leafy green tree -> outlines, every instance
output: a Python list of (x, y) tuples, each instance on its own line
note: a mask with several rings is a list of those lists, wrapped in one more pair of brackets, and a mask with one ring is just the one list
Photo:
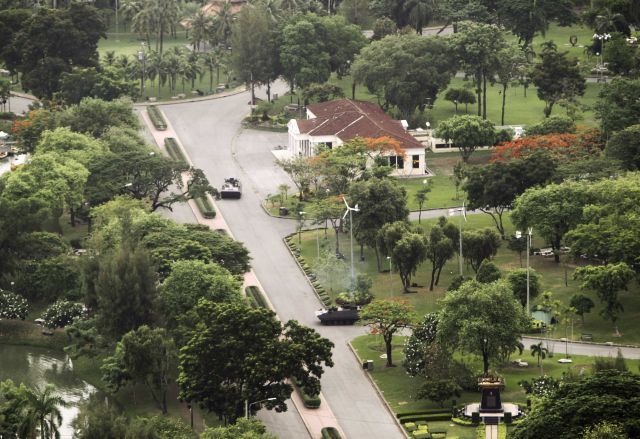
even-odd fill
[[(468, 21), (464, 21), (457, 26), (458, 31), (450, 38), (451, 51), (460, 62), (465, 72), (474, 79), (476, 90), (478, 109), (477, 116), (486, 119), (486, 94), (487, 82), (494, 77), (498, 54), (506, 45), (504, 37), (498, 26)], [(482, 143), (489, 145), (494, 143), (492, 142)]]
[(549, 22), (555, 22), (562, 26), (569, 26), (578, 21), (578, 16), (575, 11), (575, 7), (574, 2), (570, 0), (538, 1), (531, 2), (526, 0), (508, 0), (504, 1), (496, 2), (498, 14), (504, 26), (508, 28), (512, 33), (518, 37), (520, 44), (524, 47), (529, 46), (537, 34), (544, 36), (549, 26)]
[(172, 264), (170, 273), (161, 285), (159, 297), (162, 311), (168, 323), (169, 328), (175, 327), (176, 323), (180, 316), (192, 309), (202, 297), (215, 302), (231, 302), (240, 300), (241, 282), (226, 269), (216, 264), (209, 263), (199, 260), (178, 260)]
[(601, 128), (605, 136), (609, 136), (615, 132), (637, 124), (640, 117), (640, 80), (635, 80), (619, 78), (614, 78), (611, 82), (607, 84), (600, 90), (596, 104), (594, 106), (595, 113), (601, 124)]
[(463, 162), (467, 163), (469, 158), (477, 147), (493, 145), (495, 138), (495, 129), (492, 123), (477, 116), (467, 115), (456, 115), (440, 123), (436, 131), (436, 136), (452, 143), (460, 152)]
[(462, 389), (454, 379), (438, 379), (436, 380), (428, 380), (423, 384), (418, 393), (418, 398), (425, 398), (438, 403), (440, 407), (444, 407), (444, 401), (445, 401), (453, 397), (460, 397), (462, 393)]
[(10, 69), (21, 73), (22, 87), (38, 97), (51, 98), (60, 86), (59, 80), (62, 73), (70, 71), (72, 66), (87, 67), (95, 66), (98, 61), (97, 45), (99, 40), (106, 37), (106, 29), (97, 9), (88, 4), (74, 3), (63, 9), (54, 9), (42, 8), (30, 16), (13, 38), (5, 58)]
[(534, 227), (536, 232), (540, 234), (551, 246), (555, 254), (555, 261), (559, 263), (559, 252), (563, 239), (568, 232), (581, 222), (583, 207), (589, 203), (590, 196), (585, 190), (585, 185), (575, 182), (565, 182), (561, 184), (550, 184), (544, 187), (528, 189), (516, 199), (511, 215), (514, 224), (523, 231), (528, 227)]
[(604, 62), (608, 62), (607, 69), (617, 76), (633, 77), (640, 66), (637, 56), (638, 52), (637, 47), (631, 44), (627, 43), (625, 35), (618, 32), (611, 35), (611, 39), (606, 44), (606, 49), (603, 53)]
[(79, 303), (75, 303), (65, 300), (58, 300), (46, 309), (41, 317), (44, 321), (45, 326), (51, 329), (62, 328), (71, 324), (75, 321), (84, 317), (86, 313), (86, 311), (83, 305)]
[(465, 260), (469, 263), (475, 272), (477, 273), (481, 264), (485, 259), (489, 260), (496, 255), (501, 242), (498, 234), (494, 230), (487, 228), (478, 230), (463, 231), (462, 236), (463, 255)]
[(413, 319), (414, 321), (413, 307), (406, 301), (393, 298), (375, 300), (361, 309), (359, 314), (359, 318), (362, 323), (370, 328), (372, 334), (379, 334), (383, 337), (386, 348), (386, 367), (394, 367), (392, 359), (392, 342), (394, 334), (404, 328), (411, 326)]
[(600, 313), (602, 317), (612, 322), (615, 328), (616, 334), (619, 334), (616, 323), (619, 313), (625, 310), (618, 298), (618, 292), (622, 290), (627, 290), (628, 284), (634, 276), (634, 272), (630, 269), (628, 265), (622, 262), (617, 264), (612, 264), (601, 266), (589, 266), (576, 268), (575, 278), (582, 281), (581, 289), (586, 290), (594, 290), (597, 294), (604, 306)]
[(441, 301), (438, 324), (438, 341), (443, 345), (482, 356), (484, 375), (488, 374), (491, 359), (506, 359), (512, 352), (520, 347), (520, 335), (527, 326), (527, 316), (514, 298), (510, 287), (506, 281), (501, 280), (490, 284), (481, 284), (475, 281), (464, 282), (458, 290), (448, 293)]
[(408, 232), (401, 236), (390, 251), (391, 261), (394, 267), (397, 269), (405, 292), (408, 292), (411, 285), (411, 278), (416, 273), (418, 266), (427, 258), (427, 241), (424, 235), (420, 233)]
[(522, 49), (514, 43), (505, 47), (498, 52), (496, 58), (496, 77), (497, 81), (502, 87), (501, 93), (502, 98), (501, 117), (501, 125), (505, 126), (505, 112), (507, 92), (509, 85), (513, 83), (520, 75), (522, 67), (527, 62), (526, 57)]
[(377, 245), (377, 234), (381, 227), (388, 223), (406, 220), (409, 214), (406, 199), (406, 190), (394, 180), (388, 178), (384, 179), (373, 178), (366, 181), (361, 181), (351, 184), (349, 190), (349, 201), (351, 205), (358, 204), (360, 211), (354, 217), (354, 237), (361, 246), (367, 245), (375, 250), (378, 272), (381, 268), (381, 261)]
[(490, 283), (495, 281), (501, 278), (502, 274), (500, 270), (496, 264), (492, 262), (485, 258), (481, 263), (477, 271), (476, 276), (476, 280), (481, 283)]
[(106, 358), (101, 368), (103, 375), (102, 379), (107, 385), (110, 391), (115, 392), (129, 383), (140, 383), (145, 385), (163, 414), (167, 414), (167, 392), (172, 379), (172, 374), (176, 364), (176, 355), (174, 343), (164, 328), (152, 329), (145, 325), (142, 326), (125, 334), (116, 346), (114, 355)]
[(608, 370), (590, 374), (586, 374), (573, 381), (564, 381), (560, 387), (548, 397), (540, 400), (540, 405), (509, 435), (515, 439), (529, 439), (547, 437), (551, 431), (557, 437), (581, 439), (586, 428), (597, 425), (604, 421), (621, 424), (631, 438), (639, 434), (637, 420), (640, 413), (640, 403), (637, 396), (640, 391), (640, 376), (625, 372)]
[(99, 99), (87, 97), (81, 100), (78, 105), (74, 105), (69, 107), (58, 115), (58, 122), (59, 126), (64, 126), (75, 132), (87, 134), (97, 138), (101, 136), (110, 129), (125, 128), (139, 129), (139, 121), (137, 116), (134, 112), (131, 100), (127, 98), (120, 98), (109, 102)]
[(200, 435), (200, 439), (275, 439), (275, 437), (267, 432), (265, 427), (259, 420), (253, 419), (249, 419), (239, 418), (235, 424), (217, 427), (210, 427), (204, 430)]
[[(414, 200), (418, 203), (419, 209), (419, 223), (421, 223), (421, 215), (423, 207), (427, 200), (427, 195), (431, 190), (431, 184), (421, 186), (414, 195)], [(431, 180), (428, 182), (431, 183)]]
[(201, 300), (191, 313), (189, 326), (183, 328), (183, 335), (186, 343), (180, 350), (178, 383), (180, 387), (180, 398), (189, 401), (232, 421), (243, 415), (245, 402), (276, 398), (266, 403), (266, 408), (284, 411), (287, 407), (285, 403), (293, 391), (289, 378), (295, 378), (311, 393), (319, 393), (323, 369), (322, 364), (332, 368), (331, 350), (333, 343), (323, 338), (313, 330), (293, 321), (283, 324), (277, 321), (273, 312), (262, 308), (252, 309), (240, 304), (218, 304), (205, 300)]
[(527, 126), (526, 131), (526, 136), (533, 136), (555, 134), (576, 133), (576, 123), (570, 118), (565, 116), (555, 115), (544, 119), (544, 120), (536, 124)]
[(583, 439), (627, 439), (629, 438), (623, 426), (619, 424), (610, 422), (606, 420), (586, 428), (583, 434)]
[[(508, 272), (506, 278), (512, 288), (513, 294), (514, 296), (525, 309), (527, 302), (527, 268), (517, 268)], [(541, 282), (541, 275), (535, 270), (529, 267), (529, 297), (531, 301), (537, 297), (542, 291)]]
[(85, 134), (74, 132), (64, 126), (51, 131), (44, 131), (36, 148), (36, 152), (40, 154), (50, 152), (60, 153), (88, 167), (90, 162), (106, 152), (107, 148), (105, 144)]
[(328, 196), (328, 197), (316, 200), (310, 207), (309, 209), (316, 224), (320, 224), (330, 222), (335, 234), (335, 253), (336, 255), (340, 254), (340, 242), (339, 237), (342, 226), (341, 218), (344, 213), (344, 203), (340, 197)]
[(507, 248), (510, 250), (518, 253), (520, 262), (520, 268), (522, 268), (522, 253), (527, 251), (527, 241), (526, 237), (517, 238), (515, 234), (507, 238)]
[(455, 111), (457, 115), (457, 113), (459, 104), (465, 104), (465, 113), (468, 112), (468, 104), (476, 104), (476, 97), (469, 89), (465, 88), (449, 88), (445, 94), (444, 99), (455, 104)]
[(540, 55), (542, 62), (536, 65), (531, 74), (532, 81), (537, 88), (537, 94), (540, 100), (545, 101), (544, 116), (549, 117), (550, 116), (554, 105), (560, 100), (573, 101), (579, 96), (584, 94), (586, 87), (586, 81), (581, 72), (576, 59), (569, 59), (566, 52), (558, 52), (557, 47), (554, 42), (546, 42)]
[(376, 95), (383, 103), (382, 107), (386, 109), (391, 105), (395, 105), (404, 119), (408, 120), (417, 108), (423, 110), (426, 102), (434, 103), (440, 91), (446, 88), (457, 67), (454, 59), (450, 56), (446, 42), (439, 38), (421, 38), (415, 35), (397, 35), (375, 41), (363, 49), (352, 66), (352, 74), (356, 82), (364, 84), (371, 93)]
[(280, 32), (279, 47), (279, 55), (282, 68), (282, 74), (289, 84), (292, 92), (296, 86), (303, 88), (312, 83), (323, 83), (327, 81), (330, 75), (330, 55), (325, 48), (326, 44), (321, 36), (323, 30), (316, 16), (310, 18), (304, 17), (285, 24)]
[(587, 296), (582, 294), (574, 294), (571, 298), (570, 302), (570, 306), (576, 309), (576, 314), (580, 315), (583, 325), (584, 323), (584, 314), (590, 313), (591, 309), (595, 306), (594, 302)]
[(342, 88), (333, 84), (326, 83), (324, 84), (311, 84), (303, 90), (302, 95), (305, 104), (312, 102), (326, 102), (330, 100), (342, 98), (344, 97), (344, 92)]
[(375, 41), (383, 39), (387, 36), (396, 34), (398, 29), (394, 21), (387, 17), (382, 17), (377, 19), (374, 23), (373, 28), (373, 33), (372, 40)]
[(299, 200), (304, 202), (306, 193), (309, 189), (312, 181), (315, 176), (314, 167), (307, 157), (298, 157), (297, 158), (283, 159), (277, 159), (276, 164), (283, 169), (284, 172), (288, 174), (294, 184), (299, 192)]
[(330, 65), (331, 71), (336, 73), (339, 79), (348, 73), (351, 63), (360, 52), (362, 48), (366, 46), (368, 42), (364, 36), (360, 27), (348, 23), (344, 17), (338, 15), (320, 16), (320, 22), (326, 33), (326, 50), (330, 57)]
[(84, 278), (86, 303), (96, 316), (96, 325), (100, 333), (112, 339), (118, 339), (121, 335), (153, 320), (154, 303), (156, 299), (156, 274), (147, 251), (139, 247), (133, 248), (123, 245), (115, 250), (101, 255), (95, 260), (95, 265), (91, 264), (86, 267)]
[(108, 405), (101, 401), (94, 394), (80, 406), (79, 414), (72, 421), (71, 426), (74, 430), (74, 436), (78, 439), (125, 439), (127, 431), (129, 427), (129, 422), (125, 415), (118, 412), (113, 404)]
[(14, 283), (14, 290), (29, 299), (35, 301), (44, 300), (50, 302), (60, 297), (74, 298), (78, 296), (80, 284), (80, 275), (76, 258), (67, 255), (35, 260), (22, 260), (16, 263), (16, 267), (6, 279)]
[(640, 170), (640, 125), (633, 125), (613, 134), (607, 143), (605, 153), (607, 157), (620, 161), (624, 169), (632, 171)]
[(430, 287), (430, 291), (433, 291), (434, 285), (438, 285), (440, 274), (444, 266), (455, 254), (455, 249), (453, 241), (445, 233), (440, 225), (434, 225), (430, 230), (427, 244), (426, 259), (430, 261), (432, 265)]

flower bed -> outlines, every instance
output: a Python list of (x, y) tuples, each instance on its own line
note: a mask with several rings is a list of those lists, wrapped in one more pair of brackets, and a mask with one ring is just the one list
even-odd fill
[(165, 120), (161, 112), (156, 106), (151, 105), (147, 107), (147, 112), (152, 123), (157, 130), (163, 131), (167, 129), (167, 125)]
[(194, 199), (198, 208), (203, 216), (203, 217), (208, 219), (212, 219), (216, 217), (216, 213), (215, 209), (207, 197), (202, 197)]
[(164, 138), (164, 145), (168, 153), (171, 158), (177, 161), (187, 162), (186, 158), (182, 150), (174, 137)]

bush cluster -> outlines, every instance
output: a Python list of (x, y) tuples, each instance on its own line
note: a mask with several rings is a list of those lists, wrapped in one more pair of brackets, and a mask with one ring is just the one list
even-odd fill
[(316, 278), (310, 267), (303, 257), (300, 255), (300, 251), (297, 247), (294, 237), (295, 233), (286, 237), (285, 241), (295, 256), (300, 266), (308, 277), (316, 293), (316, 294), (324, 305), (324, 306), (328, 306), (332, 305), (332, 301), (329, 295)]
[(158, 130), (163, 131), (167, 129), (167, 125), (165, 120), (162, 114), (159, 109), (155, 106), (152, 105), (147, 107), (147, 111), (150, 119), (154, 126)]
[(85, 309), (83, 305), (79, 303), (75, 303), (65, 300), (58, 300), (46, 309), (41, 318), (44, 320), (44, 325), (51, 329), (62, 328), (71, 324), (76, 320), (85, 317)]
[(0, 290), (0, 318), (9, 319), (18, 319), (23, 320), (27, 317), (29, 310), (28, 301), (19, 295), (11, 292)]
[(294, 384), (298, 389), (300, 393), (303, 403), (306, 408), (319, 408), (321, 404), (321, 400), (319, 395), (310, 395), (306, 392), (304, 387), (294, 377), (292, 380)]
[(332, 427), (325, 427), (321, 429), (322, 439), (342, 439), (342, 437), (336, 428)]
[(250, 286), (245, 289), (246, 295), (252, 308), (258, 308), (258, 307), (262, 308), (269, 309), (269, 308), (263, 294), (258, 287), (254, 286)]

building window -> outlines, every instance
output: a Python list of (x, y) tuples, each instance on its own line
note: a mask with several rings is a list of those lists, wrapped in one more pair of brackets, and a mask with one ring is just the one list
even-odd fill
[(419, 155), (412, 155), (412, 168), (415, 169), (419, 169), (420, 167), (420, 162)]
[(325, 144), (328, 150), (332, 150), (332, 142), (325, 142)]
[(397, 168), (404, 168), (404, 160), (402, 156), (389, 156), (389, 162), (390, 166)]

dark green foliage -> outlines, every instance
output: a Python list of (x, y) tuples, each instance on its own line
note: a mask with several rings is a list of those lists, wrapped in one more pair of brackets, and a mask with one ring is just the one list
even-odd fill
[(186, 158), (181, 147), (178, 144), (175, 138), (169, 137), (164, 139), (164, 145), (167, 151), (171, 158), (175, 160), (180, 161), (187, 162)]
[(250, 303), (254, 308), (257, 307), (268, 309), (270, 309), (262, 293), (257, 286), (250, 286), (245, 289), (246, 294), (249, 299)]
[(129, 428), (129, 422), (126, 416), (120, 413), (115, 409), (114, 404), (106, 405), (99, 397), (92, 395), (81, 407), (77, 416), (72, 422), (72, 426), (74, 430), (74, 436), (78, 439), (125, 439)]
[(455, 291), (459, 289), (461, 285), (467, 281), (472, 280), (472, 278), (458, 275), (454, 276), (450, 285), (447, 289), (447, 291)]
[(476, 104), (476, 98), (473, 92), (466, 88), (449, 88), (445, 94), (444, 99), (453, 103), (457, 112), (459, 104), (465, 104), (465, 112), (469, 111), (468, 110), (468, 104)]
[(318, 393), (310, 393), (306, 390), (304, 386), (302, 385), (295, 378), (292, 380), (299, 391), (304, 405), (307, 408), (319, 408), (321, 404), (321, 400)]
[(45, 326), (51, 329), (62, 328), (73, 323), (75, 321), (81, 318), (86, 314), (84, 306), (79, 303), (75, 303), (65, 300), (58, 300), (46, 309), (41, 318), (44, 320)]
[(68, 252), (69, 247), (58, 234), (47, 232), (33, 232), (31, 233), (21, 234), (17, 239), (15, 244), (16, 250), (16, 257), (20, 259), (37, 260), (59, 256)]
[(41, 300), (52, 301), (62, 297), (77, 298), (79, 294), (80, 282), (80, 274), (75, 260), (67, 255), (37, 260), (23, 260), (6, 280), (14, 281), (14, 290), (31, 300)]
[(526, 136), (545, 135), (553, 134), (576, 133), (576, 125), (574, 121), (568, 117), (555, 115), (548, 118), (536, 124), (528, 126), (526, 129)]
[(156, 106), (150, 105), (146, 107), (148, 115), (154, 126), (158, 130), (163, 131), (167, 129), (167, 125), (165, 120), (162, 114)]
[(215, 427), (210, 427), (205, 429), (200, 436), (200, 439), (276, 439), (274, 436), (266, 432), (266, 427), (258, 420), (254, 418), (248, 419), (240, 418), (233, 424), (225, 426)]
[(488, 228), (479, 230), (467, 231), (463, 231), (463, 255), (465, 260), (469, 263), (476, 273), (477, 273), (481, 263), (486, 259), (490, 259), (496, 255), (501, 243), (499, 235), (493, 230)]
[(570, 439), (580, 438), (584, 429), (604, 421), (619, 423), (630, 437), (639, 437), (640, 429), (640, 376), (612, 370), (606, 370), (587, 375), (578, 380), (564, 382), (552, 397), (544, 399), (513, 431), (510, 436), (516, 439), (559, 437)]
[(605, 153), (607, 157), (619, 161), (625, 170), (636, 171), (640, 169), (640, 125), (633, 125), (613, 134), (607, 143)]
[(22, 296), (8, 291), (0, 290), (0, 318), (9, 319), (17, 319), (24, 320), (28, 314), (29, 310), (28, 302)]
[(89, 135), (98, 138), (110, 130), (127, 129), (125, 128), (138, 129), (139, 125), (138, 119), (133, 109), (131, 100), (127, 98), (121, 98), (108, 102), (98, 99), (88, 97), (81, 100), (79, 104), (71, 106), (57, 116), (57, 125), (67, 127), (75, 132)]
[(628, 368), (624, 357), (621, 350), (619, 348), (617, 354), (615, 358), (607, 357), (596, 357), (593, 367), (594, 371), (615, 370), (622, 372), (628, 372)]
[(68, 105), (77, 104), (85, 97), (92, 97), (109, 101), (125, 96), (133, 98), (137, 97), (137, 85), (135, 81), (128, 80), (124, 77), (112, 67), (108, 67), (98, 70), (94, 68), (80, 68), (74, 67), (72, 71), (62, 73), (60, 77), (60, 96)]
[[(462, 390), (455, 380), (451, 379), (438, 379), (434, 380), (429, 380), (425, 382), (418, 393), (418, 398), (425, 398), (431, 400), (440, 404), (440, 408), (444, 406), (444, 401), (455, 396), (460, 398)], [(450, 419), (450, 414), (448, 414), (446, 419)]]
[(483, 260), (478, 269), (476, 276), (476, 281), (483, 283), (490, 283), (495, 281), (501, 278), (502, 276), (500, 269), (498, 268), (496, 264), (486, 259)]
[[(509, 271), (507, 275), (507, 279), (513, 290), (513, 293), (516, 299), (521, 303), (523, 307), (526, 307), (527, 274), (526, 267)], [(530, 268), (529, 271), (529, 290), (530, 304), (539, 295), (542, 289), (541, 284), (541, 276), (534, 269)]]
[(615, 78), (600, 90), (599, 96), (594, 108), (596, 114), (601, 123), (604, 135), (610, 135), (617, 131), (620, 131), (630, 126), (638, 124), (638, 120), (640, 120), (640, 80), (634, 80), (619, 78)]
[(332, 427), (325, 427), (321, 429), (322, 439), (342, 439), (342, 437), (336, 428)]
[(216, 211), (209, 199), (205, 196), (206, 197), (202, 197), (194, 198), (197, 206), (204, 218), (208, 219), (212, 219), (216, 217)]
[(293, 321), (283, 324), (276, 320), (273, 311), (260, 308), (252, 309), (239, 303), (227, 304), (217, 304), (203, 299), (189, 314), (181, 334), (186, 343), (180, 350), (178, 383), (180, 387), (180, 398), (190, 401), (229, 420), (234, 420), (243, 415), (245, 400), (258, 401), (269, 398), (277, 398), (264, 404), (270, 409), (286, 410), (285, 402), (290, 396), (293, 388), (285, 379), (296, 378), (311, 395), (320, 392), (320, 378), (323, 373), (323, 363), (328, 367), (334, 366), (331, 357), (332, 342), (321, 337), (314, 331)]
[(584, 314), (589, 313), (595, 305), (593, 301), (588, 297), (582, 294), (575, 294), (571, 297), (570, 304), (571, 307), (575, 308), (576, 312), (581, 318), (584, 324)]

